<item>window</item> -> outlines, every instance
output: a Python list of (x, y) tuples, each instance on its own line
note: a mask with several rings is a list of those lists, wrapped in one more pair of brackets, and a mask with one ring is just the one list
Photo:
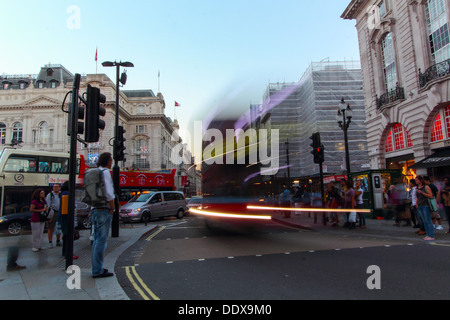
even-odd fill
[(428, 27), (428, 32), (431, 55), (435, 65), (446, 60), (450, 58), (450, 37), (447, 18), (446, 13), (444, 0), (429, 0), (425, 2), (426, 10), (426, 15)]
[(144, 125), (137, 125), (136, 128), (136, 133), (146, 133), (146, 126)]
[(386, 143), (386, 152), (392, 152), (394, 150), (393, 147), (392, 137), (392, 133), (393, 132), (389, 131), (388, 136)]
[(396, 69), (395, 56), (394, 45), (391, 33), (387, 33), (384, 37), (382, 41), (382, 50), (383, 66), (385, 81), (385, 87), (387, 92), (395, 89), (397, 85), (398, 80), (397, 79), (397, 73)]
[[(430, 141), (433, 142), (442, 141), (440, 140), (448, 139), (450, 136), (450, 105), (443, 109), (437, 114), (432, 126), (431, 130)], [(445, 130), (443, 129), (445, 124)]]
[[(413, 148), (413, 142), (410, 134), (401, 124), (397, 123), (389, 130), (386, 143), (386, 153), (405, 149), (406, 148)], [(406, 145), (405, 143), (406, 140)]]
[(383, 18), (386, 14), (386, 6), (385, 1), (381, 1), (380, 5), (379, 3), (379, 8), (380, 18)]
[(436, 118), (432, 128), (431, 137), (431, 142), (435, 142), (438, 141), (443, 140), (443, 134), (441, 121), (441, 117), (440, 113), (439, 113)]
[(2, 123), (0, 123), (0, 145), (2, 145), (6, 144), (6, 124)]
[(3, 89), (6, 90), (10, 89), (10, 83), (8, 82), (4, 82), (3, 85)]
[(147, 151), (146, 145), (146, 141), (143, 139), (138, 139), (140, 140), (136, 140), (136, 151), (140, 152), (144, 152)]
[(28, 172), (51, 173), (68, 173), (68, 159), (66, 158), (53, 157), (37, 156), (20, 155), (12, 154), (8, 159), (5, 165), (5, 172)]
[(19, 85), (19, 89), (24, 90), (22, 89), (26, 89), (26, 83), (24, 82), (20, 82)]
[(49, 126), (47, 122), (44, 121), (39, 124), (38, 139), (37, 143), (42, 144), (46, 144), (50, 143), (50, 133)]
[(405, 147), (404, 139), (403, 128), (401, 124), (398, 124), (394, 126), (394, 133), (395, 149), (398, 150), (404, 149)]
[(21, 123), (18, 122), (13, 125), (13, 133), (12, 140), (15, 141), (20, 142), (24, 140), (22, 140), (23, 134), (23, 128)]

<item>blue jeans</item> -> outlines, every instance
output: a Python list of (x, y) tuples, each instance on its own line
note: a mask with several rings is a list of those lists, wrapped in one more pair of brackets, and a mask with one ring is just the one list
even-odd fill
[(434, 233), (434, 225), (433, 225), (431, 213), (428, 205), (424, 205), (426, 206), (418, 206), (418, 211), (419, 215), (423, 222), (427, 236), (433, 238), (434, 238), (435, 234)]
[(93, 230), (94, 228), (93, 235), (94, 237), (92, 249), (92, 275), (95, 276), (103, 274), (103, 263), (104, 253), (106, 249), (107, 245), (107, 241), (109, 230), (111, 225), (112, 217), (108, 209), (99, 209), (93, 208), (91, 212), (91, 219)]

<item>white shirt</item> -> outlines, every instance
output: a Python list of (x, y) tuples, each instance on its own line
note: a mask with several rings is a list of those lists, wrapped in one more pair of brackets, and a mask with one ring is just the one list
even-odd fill
[(116, 198), (115, 197), (114, 187), (110, 171), (108, 168), (99, 167), (100, 171), (101, 169), (103, 173), (104, 182), (105, 186), (106, 200), (109, 201), (110, 201)]
[(358, 196), (357, 201), (358, 204), (364, 204), (363, 196), (364, 190), (361, 188), (360, 187), (357, 191), (362, 193)]

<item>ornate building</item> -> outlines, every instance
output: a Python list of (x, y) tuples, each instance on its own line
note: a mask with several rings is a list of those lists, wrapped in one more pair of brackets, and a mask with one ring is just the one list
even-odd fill
[[(68, 114), (62, 111), (62, 103), (67, 92), (71, 91), (74, 75), (61, 65), (52, 64), (41, 68), (40, 73), (36, 75), (0, 75), (0, 146), (20, 142), (23, 149), (49, 150), (57, 152), (69, 152), (69, 140), (67, 134)], [(119, 121), (126, 131), (126, 160), (120, 167), (141, 170), (180, 169), (179, 165), (174, 164), (171, 160), (171, 154), (174, 147), (183, 142), (177, 133), (178, 122), (172, 120), (165, 115), (165, 103), (163, 95), (159, 92), (156, 96), (152, 90), (122, 90), (120, 94), (120, 108)], [(78, 152), (84, 154), (90, 164), (94, 164), (99, 153), (107, 151), (112, 152), (111, 139), (114, 135), (114, 127), (116, 87), (115, 83), (104, 74), (92, 74), (83, 76), (79, 93), (85, 92), (88, 84), (99, 88), (107, 98), (105, 106), (106, 112), (104, 119), (106, 123), (106, 128), (101, 134), (99, 142), (90, 144), (86, 147), (80, 143), (78, 147)], [(66, 101), (65, 110), (69, 101)]]
[(363, 76), (366, 111), (366, 121), (369, 153), (372, 169), (402, 169), (405, 174), (410, 177), (416, 174), (427, 174), (437, 176), (450, 173), (449, 167), (450, 163), (449, 151), (450, 141), (450, 69), (449, 2), (445, 0), (352, 0), (341, 16), (345, 19), (356, 20), (356, 27), (358, 35)]

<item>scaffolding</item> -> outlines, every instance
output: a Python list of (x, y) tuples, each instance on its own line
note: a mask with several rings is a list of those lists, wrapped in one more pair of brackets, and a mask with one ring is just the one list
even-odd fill
[[(351, 171), (358, 171), (367, 166), (369, 162), (366, 133), (365, 118), (365, 105), (360, 61), (331, 61), (327, 59), (320, 62), (312, 62), (298, 82), (282, 83), (269, 83), (264, 96), (264, 101), (271, 101), (281, 90), (291, 90), (283, 101), (279, 101), (270, 111), (271, 115), (271, 129), (280, 129), (280, 167), (284, 166), (282, 161), (287, 159), (286, 149), (289, 149), (290, 177), (301, 177), (310, 176), (318, 173), (318, 166), (313, 163), (313, 157), (310, 153), (311, 135), (315, 132), (320, 132), (322, 142), (325, 147), (325, 173), (332, 174), (339, 174), (346, 170), (345, 165), (345, 158), (344, 135), (337, 122), (336, 117), (339, 103), (343, 97), (346, 103), (349, 103), (353, 111), (352, 122), (348, 130)], [(278, 174), (281, 178), (286, 174), (286, 170), (281, 170)]]

